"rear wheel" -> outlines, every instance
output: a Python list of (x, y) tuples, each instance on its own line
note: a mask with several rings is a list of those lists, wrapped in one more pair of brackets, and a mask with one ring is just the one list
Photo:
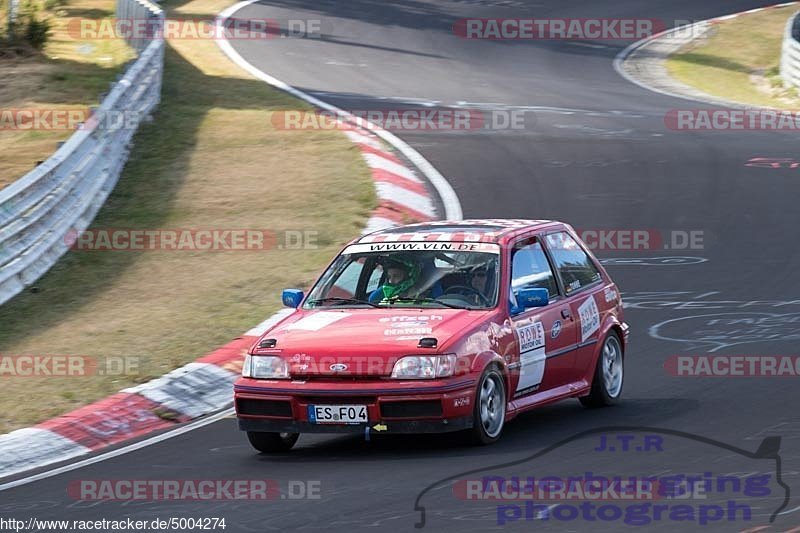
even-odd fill
[(578, 398), (585, 407), (601, 407), (615, 404), (621, 396), (624, 374), (624, 355), (621, 343), (616, 332), (611, 331), (605, 339), (596, 367), (590, 394), (584, 397)]
[(253, 447), (260, 452), (265, 453), (285, 452), (291, 449), (297, 441), (299, 437), (299, 433), (281, 433), (259, 432), (247, 432), (248, 439)]
[(492, 365), (484, 371), (478, 385), (473, 412), (473, 427), (471, 431), (470, 440), (475, 444), (482, 445), (494, 443), (500, 438), (504, 425), (506, 410), (506, 399), (505, 382), (502, 374), (496, 366)]

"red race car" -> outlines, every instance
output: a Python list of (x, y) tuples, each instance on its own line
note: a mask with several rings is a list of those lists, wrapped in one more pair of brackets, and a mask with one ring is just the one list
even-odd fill
[(284, 290), (283, 304), (297, 309), (262, 335), (245, 358), (242, 377), (235, 383), (235, 405), (240, 429), (246, 431), (253, 447), (264, 453), (291, 449), (301, 433), (399, 433), (463, 431), (475, 443), (488, 444), (500, 438), (505, 423), (525, 410), (575, 396), (586, 406), (604, 406), (619, 400), (622, 391), (624, 354), (629, 335), (617, 286), (568, 224), (551, 221), (513, 220), (468, 220), (417, 224), (377, 231), (350, 242), (328, 267), (306, 297), (301, 290)]

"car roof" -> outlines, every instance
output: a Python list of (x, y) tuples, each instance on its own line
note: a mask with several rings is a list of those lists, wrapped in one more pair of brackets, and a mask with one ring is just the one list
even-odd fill
[(542, 226), (558, 223), (550, 220), (507, 219), (470, 219), (454, 221), (433, 221), (400, 226), (382, 229), (365, 235), (354, 241), (356, 243), (363, 243), (393, 241), (429, 240), (446, 241), (459, 241), (466, 240), (493, 243), (498, 243), (510, 235)]

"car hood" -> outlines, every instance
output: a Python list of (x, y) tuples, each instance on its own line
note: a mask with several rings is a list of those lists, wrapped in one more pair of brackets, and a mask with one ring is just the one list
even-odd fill
[[(255, 349), (254, 354), (278, 354), (289, 360), (292, 375), (333, 375), (341, 377), (349, 375), (390, 375), (394, 361), (405, 355), (442, 353), (454, 336), (474, 322), (486, 316), (487, 311), (432, 308), (393, 308), (343, 309), (328, 308), (317, 310), (298, 310), (262, 336), (259, 340), (276, 339), (275, 348)], [(418, 348), (419, 340), (425, 337), (437, 338), (438, 348)]]

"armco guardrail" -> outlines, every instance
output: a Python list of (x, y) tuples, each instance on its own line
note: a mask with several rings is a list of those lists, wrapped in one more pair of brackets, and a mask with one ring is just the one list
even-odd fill
[[(116, 83), (85, 125), (79, 129), (48, 159), (25, 176), (0, 191), (0, 304), (6, 302), (47, 272), (70, 247), (71, 237), (87, 228), (114, 187), (129, 154), (131, 138), (141, 122), (159, 102), (163, 68), (164, 40), (157, 39), (131, 39), (128, 43), (138, 51), (138, 57), (127, 69), (123, 77)], [(154, 4), (141, 0), (117, 0), (117, 17), (121, 19), (152, 19), (153, 23), (163, 25), (163, 12)]]
[(789, 87), (791, 86), (800, 88), (800, 11), (791, 17), (787, 22), (783, 39), (780, 72), (782, 78), (785, 86)]

